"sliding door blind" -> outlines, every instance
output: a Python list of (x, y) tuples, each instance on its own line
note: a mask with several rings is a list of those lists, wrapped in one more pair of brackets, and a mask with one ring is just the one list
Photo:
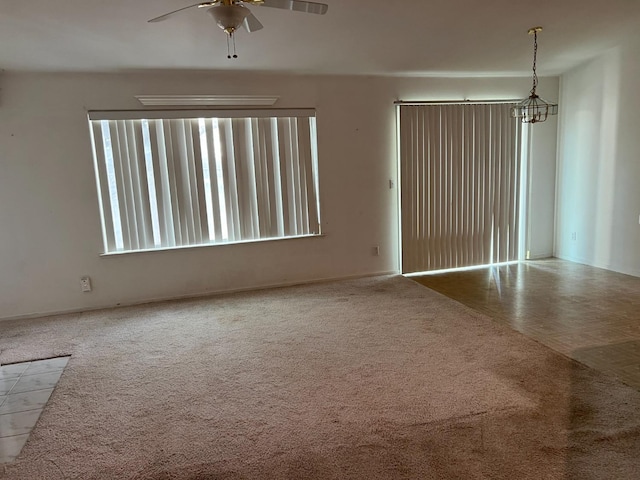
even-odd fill
[(411, 273), (488, 264), (518, 259), (521, 157), (521, 124), (510, 116), (510, 104), (435, 104), (431, 105), (399, 105), (402, 230), (402, 273)]
[(298, 116), (165, 118), (145, 119), (92, 119), (91, 123), (106, 253), (235, 242), (320, 234), (315, 116)]

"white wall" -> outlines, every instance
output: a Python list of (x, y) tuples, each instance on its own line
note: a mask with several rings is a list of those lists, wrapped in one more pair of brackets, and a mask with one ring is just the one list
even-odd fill
[[(555, 195), (556, 184), (555, 178), (557, 151), (558, 116), (550, 116), (545, 122), (527, 125), (530, 145), (528, 169), (529, 191), (526, 210), (528, 222), (526, 248), (529, 259), (539, 259), (553, 256), (554, 246), (554, 233)], [(540, 90), (543, 98), (549, 102), (558, 100), (554, 91), (548, 87)]]
[(637, 93), (637, 87), (640, 82), (640, 65), (637, 59), (637, 53), (640, 43), (637, 39), (620, 46), (564, 75), (561, 84), (561, 116), (558, 165), (558, 200), (556, 226), (556, 255), (562, 258), (633, 275), (640, 276), (640, 227), (639, 223), (640, 205), (640, 136), (637, 129), (640, 124), (640, 97)]
[[(0, 79), (0, 318), (85, 309), (255, 287), (398, 271), (397, 190), (388, 188), (388, 179), (396, 179), (395, 112), (393, 100), (440, 100), (518, 98), (528, 93), (528, 79), (401, 79), (393, 78), (285, 76), (250, 74), (160, 72), (156, 73), (70, 74), (5, 73)], [(137, 109), (141, 107), (133, 97), (138, 94), (214, 94), (276, 94), (282, 96), (276, 107), (313, 107), (317, 108), (323, 237), (101, 257), (102, 244), (86, 110)], [(550, 155), (545, 159), (532, 190), (534, 197), (544, 195), (555, 174)], [(553, 237), (553, 217), (545, 213), (536, 218), (539, 250), (544, 252)], [(541, 81), (541, 88), (551, 100), (558, 95), (557, 79)], [(95, 291), (80, 293), (79, 277), (90, 274)], [(553, 127), (535, 140), (550, 146), (556, 142)], [(371, 255), (373, 245), (380, 245), (380, 257)]]

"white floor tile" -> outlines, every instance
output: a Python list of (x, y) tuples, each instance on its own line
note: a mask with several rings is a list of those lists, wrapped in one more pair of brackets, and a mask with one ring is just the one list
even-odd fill
[(62, 369), (52, 373), (45, 373), (36, 375), (22, 376), (11, 390), (10, 393), (14, 394), (37, 390), (50, 389), (55, 387), (62, 373)]
[(18, 378), (29, 366), (31, 362), (25, 362), (23, 363), (0, 366), (0, 380)]
[(17, 378), (12, 378), (14, 379), (0, 379), (0, 395), (5, 395), (9, 393), (9, 392), (12, 388), (16, 384), (18, 380)]
[(19, 454), (27, 440), (29, 435), (28, 434), (24, 434), (15, 436), (0, 438), (0, 463), (5, 463), (13, 461)]
[(14, 413), (31, 410), (44, 408), (54, 388), (49, 389), (30, 391), (22, 393), (11, 394), (7, 396), (4, 402), (0, 407), (0, 414), (10, 413)]
[(68, 356), (66, 357), (59, 357), (50, 359), (42, 360), (35, 361), (31, 362), (27, 369), (23, 372), (22, 376), (31, 375), (35, 375), (45, 373), (49, 373), (61, 370), (63, 370), (68, 362), (69, 358)]
[(18, 435), (27, 434), (30, 432), (35, 425), (40, 415), (42, 410), (38, 409), (39, 410), (32, 410), (24, 412), (12, 413), (4, 414), (0, 415), (0, 438)]
[(0, 464), (13, 461), (17, 457), (28, 438), (60, 377), (70, 357), (67, 356), (44, 360), (0, 366)]

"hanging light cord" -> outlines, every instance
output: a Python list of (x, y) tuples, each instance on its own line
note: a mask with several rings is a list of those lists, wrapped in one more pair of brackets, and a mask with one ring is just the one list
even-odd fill
[(534, 45), (533, 68), (533, 84), (532, 88), (531, 93), (532, 96), (536, 96), (536, 89), (538, 84), (538, 80), (536, 68), (537, 56), (537, 51), (538, 47), (537, 42), (537, 31), (534, 31)]

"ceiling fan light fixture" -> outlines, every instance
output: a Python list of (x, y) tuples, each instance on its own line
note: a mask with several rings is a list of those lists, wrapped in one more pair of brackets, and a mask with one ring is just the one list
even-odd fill
[(229, 35), (236, 31), (243, 23), (245, 19), (252, 13), (246, 7), (235, 4), (230, 5), (219, 5), (209, 8), (208, 12), (214, 19), (219, 27)]
[(328, 9), (328, 5), (317, 2), (302, 0), (209, 0), (203, 2), (180, 8), (148, 20), (149, 23), (161, 22), (179, 13), (195, 8), (206, 9), (219, 27), (226, 33), (227, 47), (227, 59), (237, 58), (235, 42), (235, 33), (241, 26), (249, 33), (260, 30), (264, 27), (244, 4), (255, 6), (261, 5), (278, 9), (324, 15)]
[(533, 86), (529, 97), (523, 100), (511, 109), (512, 118), (520, 118), (522, 123), (533, 123), (544, 122), (549, 115), (556, 115), (558, 112), (558, 104), (550, 103), (539, 97), (536, 93), (536, 89), (538, 85), (538, 79), (536, 67), (537, 57), (537, 34), (542, 31), (542, 27), (533, 27), (528, 30), (529, 35), (534, 35), (533, 77)]

